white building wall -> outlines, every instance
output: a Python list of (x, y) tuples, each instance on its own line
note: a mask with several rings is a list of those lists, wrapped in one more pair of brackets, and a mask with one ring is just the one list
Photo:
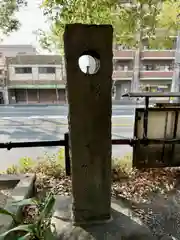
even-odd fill
[(62, 80), (63, 76), (63, 66), (60, 66), (60, 65), (56, 67), (56, 73), (55, 80)]
[[(32, 66), (32, 71), (31, 78), (33, 81), (37, 81), (39, 78), (38, 67), (36, 66)], [(18, 74), (15, 75), (18, 77)], [(26, 76), (23, 77), (25, 78)], [(25, 75), (27, 74), (23, 74)], [(23, 67), (23, 66), (22, 65), (22, 67)], [(26, 78), (26, 80), (27, 80), (27, 79)]]
[(38, 74), (38, 79), (41, 80), (48, 80), (49, 81), (56, 80), (56, 75), (54, 74)]
[[(29, 80), (36, 81), (41, 80), (45, 80), (49, 81), (58, 80), (58, 81), (62, 80), (62, 69), (61, 65), (26, 65), (9, 65), (8, 69), (9, 73), (9, 80), (12, 81), (18, 81), (23, 80), (21, 81)], [(55, 67), (56, 69), (56, 73), (54, 74), (39, 74), (38, 69), (38, 67)], [(32, 67), (32, 73), (28, 74), (16, 74), (15, 72), (15, 68), (18, 67)]]
[(0, 67), (4, 67), (5, 61), (5, 57), (1, 55), (0, 56)]

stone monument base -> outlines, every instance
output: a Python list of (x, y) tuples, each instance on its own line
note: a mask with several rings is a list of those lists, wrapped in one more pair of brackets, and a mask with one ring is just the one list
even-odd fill
[(82, 224), (79, 226), (73, 224), (72, 217), (72, 197), (56, 196), (56, 202), (53, 215), (52, 222), (55, 226), (56, 230), (57, 240), (109, 240), (114, 239), (121, 240), (152, 240), (157, 238), (153, 237), (149, 229), (145, 226), (143, 224), (139, 219), (133, 216), (133, 212), (127, 207), (125, 205), (122, 201), (118, 200), (112, 199), (111, 207), (112, 211), (112, 216), (110, 220), (102, 223)]

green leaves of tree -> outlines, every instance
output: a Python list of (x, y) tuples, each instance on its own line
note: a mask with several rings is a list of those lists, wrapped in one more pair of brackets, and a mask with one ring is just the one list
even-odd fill
[(0, 0), (0, 35), (2, 38), (2, 35), (6, 35), (10, 33), (19, 29), (20, 25), (19, 21), (18, 20), (15, 15), (20, 9), (21, 7), (26, 6), (27, 3), (26, 0)]
[[(42, 8), (51, 26), (49, 34), (43, 32), (41, 36), (44, 35), (41, 39), (44, 47), (49, 47), (53, 43), (57, 48), (62, 47), (62, 37), (65, 24), (72, 23), (99, 24), (112, 24), (114, 28), (114, 37), (115, 41), (128, 47), (137, 47), (138, 42), (146, 39), (150, 45), (155, 46), (160, 42), (162, 47), (168, 45), (170, 40), (167, 36), (173, 31), (176, 32), (179, 22), (178, 17), (180, 6), (179, 1), (173, 0), (139, 0), (135, 1), (135, 4), (125, 4), (124, 1), (118, 0), (90, 0), (92, 1), (84, 0), (44, 0)], [(162, 44), (162, 37), (159, 40), (157, 32), (159, 28), (163, 28), (166, 30), (161, 35), (164, 40)]]

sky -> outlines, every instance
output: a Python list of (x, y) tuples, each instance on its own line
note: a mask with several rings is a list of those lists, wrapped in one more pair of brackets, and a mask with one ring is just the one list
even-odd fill
[[(17, 15), (18, 18), (21, 24), (22, 24), (20, 29), (16, 32), (11, 33), (11, 35), (7, 37), (4, 38), (2, 44), (31, 44), (36, 47), (39, 53), (48, 54), (49, 54), (49, 52), (40, 48), (36, 35), (32, 33), (39, 29), (48, 30), (48, 25), (45, 21), (42, 11), (39, 7), (42, 2), (42, 0), (27, 0), (29, 5), (25, 8), (21, 9), (21, 10)], [(89, 56), (85, 56), (84, 58), (80, 59), (80, 62), (79, 62), (81, 70), (86, 73), (87, 67), (87, 66), (91, 66), (90, 67), (89, 71), (93, 73), (94, 72), (96, 67), (96, 63), (94, 59), (89, 59)]]
[(46, 30), (48, 27), (47, 23), (45, 23), (45, 19), (44, 17), (41, 9), (39, 9), (39, 5), (41, 4), (42, 0), (27, 0), (28, 2), (28, 6), (20, 11), (17, 15), (17, 16), (20, 21), (22, 25), (18, 32), (14, 32), (9, 36), (4, 38), (2, 44), (32, 44), (36, 47), (38, 48), (39, 46), (36, 35), (32, 33), (40, 28)]

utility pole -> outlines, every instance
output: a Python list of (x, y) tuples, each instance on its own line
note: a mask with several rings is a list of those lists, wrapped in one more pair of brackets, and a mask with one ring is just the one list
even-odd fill
[[(180, 90), (180, 29), (178, 32), (176, 44), (175, 58), (174, 65), (174, 70), (173, 75), (171, 88), (171, 92), (179, 92)], [(173, 103), (179, 103), (180, 101), (180, 99), (178, 98), (176, 98), (170, 101)]]

